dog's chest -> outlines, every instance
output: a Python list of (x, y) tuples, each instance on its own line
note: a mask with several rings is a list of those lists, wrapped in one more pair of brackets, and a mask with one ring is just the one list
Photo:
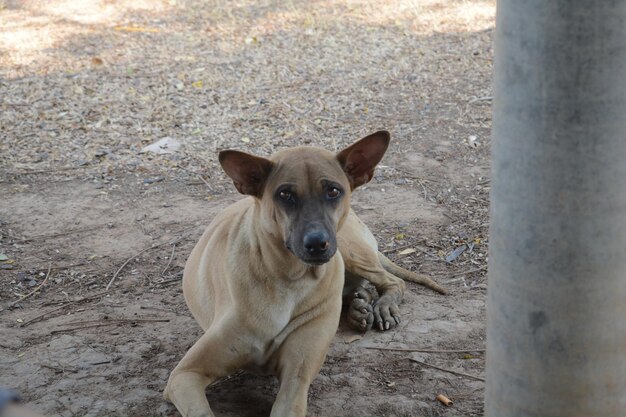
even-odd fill
[(268, 305), (267, 316), (267, 322), (272, 324), (268, 328), (272, 330), (267, 335), (271, 340), (286, 327), (294, 315), (298, 300), (297, 300), (292, 296), (286, 295), (280, 298), (280, 302), (273, 303)]
[[(273, 298), (258, 315), (256, 320), (262, 320), (263, 324), (256, 329), (262, 329), (262, 334), (256, 336), (256, 347), (253, 361), (256, 366), (260, 367), (257, 371), (262, 370), (265, 366), (268, 359), (280, 346), (292, 331), (300, 325), (303, 318), (313, 319), (317, 313), (316, 305), (322, 303), (324, 299), (319, 293), (319, 281), (312, 276), (307, 276), (297, 283), (292, 283), (274, 294)], [(319, 302), (314, 300), (319, 297)]]
[(319, 290), (318, 285), (319, 281), (311, 276), (306, 276), (297, 282), (293, 282), (277, 291), (274, 295), (272, 302), (267, 306), (268, 322), (273, 324), (271, 326), (271, 337), (274, 338), (282, 332), (294, 318), (304, 313), (305, 306), (316, 303), (314, 300), (318, 294)]

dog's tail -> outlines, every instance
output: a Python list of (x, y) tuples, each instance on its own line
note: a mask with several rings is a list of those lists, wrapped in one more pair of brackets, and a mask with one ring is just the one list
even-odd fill
[(395, 264), (380, 252), (378, 252), (378, 257), (384, 269), (390, 273), (406, 281), (413, 282), (426, 287), (444, 295), (448, 294), (448, 290), (438, 284), (429, 277), (425, 275), (416, 273), (405, 269)]

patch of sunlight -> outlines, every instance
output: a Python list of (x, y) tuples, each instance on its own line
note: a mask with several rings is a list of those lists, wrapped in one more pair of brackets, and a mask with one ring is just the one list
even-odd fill
[(0, 67), (7, 69), (39, 63), (41, 67), (51, 49), (63, 44), (67, 40), (99, 30), (112, 28), (116, 25), (129, 23), (129, 18), (135, 11), (141, 14), (162, 12), (168, 8), (169, 2), (153, 0), (125, 0), (121, 1), (101, 0), (54, 0), (36, 1), (16, 1), (17, 6), (0, 9)]
[(133, 1), (124, 1), (118, 2), (102, 0), (98, 1), (90, 0), (56, 0), (44, 2), (36, 8), (39, 12), (82, 24), (96, 24), (117, 23), (116, 21), (123, 18), (125, 14), (133, 11), (160, 12), (166, 9), (166, 2), (141, 0)]
[(390, 25), (404, 26), (412, 31), (424, 34), (428, 34), (436, 32), (459, 32), (480, 31), (495, 26), (495, 1), (481, 0), (464, 0), (460, 1), (442, 0), (353, 0), (346, 2), (349, 8), (348, 14), (369, 25)]

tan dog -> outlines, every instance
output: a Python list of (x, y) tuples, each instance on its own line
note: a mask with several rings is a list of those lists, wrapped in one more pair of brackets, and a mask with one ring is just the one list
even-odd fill
[[(321, 367), (339, 322), (345, 274), (349, 307), (348, 321), (355, 329), (368, 330), (375, 321), (380, 330), (392, 328), (400, 322), (398, 306), (406, 286), (399, 277), (425, 285), (441, 293), (446, 291), (428, 278), (400, 268), (379, 253), (373, 235), (350, 208), (351, 191), (370, 180), (389, 143), (389, 133), (381, 131), (362, 139), (336, 155), (323, 149), (300, 147), (281, 151), (266, 159), (235, 151), (224, 151), (219, 154), (220, 163), (239, 191), (250, 196), (228, 207), (213, 220), (190, 255), (184, 272), (183, 289), (186, 301), (193, 315), (205, 332), (186, 354), (171, 374), (164, 394), (185, 417), (213, 416), (205, 395), (207, 385), (240, 369), (271, 373), (280, 377), (280, 388), (270, 417), (306, 416), (308, 387)], [(381, 295), (375, 302), (362, 285), (364, 280), (370, 281)]]

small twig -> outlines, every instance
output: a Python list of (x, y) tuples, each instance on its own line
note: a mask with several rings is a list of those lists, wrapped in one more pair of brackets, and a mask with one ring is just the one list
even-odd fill
[(22, 323), (21, 323), (19, 327), (24, 327), (33, 322), (49, 314), (63, 309), (69, 305), (70, 304), (65, 304), (56, 308), (49, 310), (34, 317)]
[(167, 309), (155, 307), (149, 306), (140, 306), (140, 309), (147, 310), (151, 310), (167, 312), (171, 312), (171, 310), (167, 310)]
[(83, 228), (75, 229), (63, 232), (46, 235), (39, 235), (26, 238), (13, 242), (19, 244), (29, 242), (36, 240), (43, 240), (58, 237), (65, 236), (71, 234), (80, 233), (88, 231), (95, 230), (100, 228), (107, 227), (106, 223), (105, 225), (100, 225)]
[(78, 303), (102, 296), (108, 293), (110, 291), (106, 290), (105, 290), (98, 293), (83, 297), (78, 299), (72, 300), (64, 300), (49, 302), (42, 305), (45, 306), (61, 303), (69, 303), (68, 305), (75, 303)]
[(424, 366), (430, 367), (441, 371), (469, 378), (484, 382), (486, 382), (484, 378), (473, 375), (444, 368), (424, 362), (416, 359), (410, 358), (409, 359), (410, 361), (418, 363)]
[(166, 280), (161, 282), (157, 282), (156, 285), (165, 285), (177, 282), (181, 282), (181, 278), (177, 277), (175, 278)]
[(126, 260), (118, 269), (113, 276), (106, 287), (106, 290), (109, 290), (111, 286), (123, 268), (132, 260), (144, 253), (159, 246), (161, 246), (166, 243), (164, 241), (164, 243), (156, 245), (154, 245), (144, 249)]
[(82, 165), (84, 166), (64, 167), (56, 168), (52, 168), (44, 170), (22, 171), (23, 172), (16, 171), (18, 172), (9, 172), (10, 175), (24, 175), (41, 174), (55, 172), (67, 171), (87, 168), (90, 166), (88, 165)]
[(196, 175), (200, 176), (203, 175), (203, 174), (195, 170), (180, 166), (177, 166), (177, 169), (181, 169), (182, 170), (190, 173)]
[(119, 361), (120, 357), (118, 356), (115, 357), (107, 361), (104, 361), (92, 363), (90, 365), (94, 366), (106, 364), (111, 364), (116, 362)]
[(458, 276), (470, 274), (482, 271), (488, 268), (488, 265), (484, 265), (484, 266), (471, 270), (466, 271), (453, 274), (452, 274), (448, 277), (453, 278)]
[(169, 243), (170, 244), (174, 245), (182, 240), (187, 236), (184, 234), (176, 239), (172, 241), (167, 242), (163, 242), (149, 247), (144, 249), (126, 260), (115, 273), (111, 279), (106, 287), (106, 290), (109, 290), (111, 286), (121, 271), (130, 261), (148, 251), (159, 247)]
[(50, 334), (51, 335), (64, 332), (72, 331), (90, 328), (99, 327), (123, 324), (121, 323), (114, 322), (110, 323), (103, 323), (95, 324), (84, 326), (66, 329), (62, 329), (56, 330), (51, 331)]
[[(52, 268), (53, 271), (60, 271), (79, 266), (82, 266), (87, 264), (87, 262), (80, 262), (80, 263), (64, 265), (54, 266)], [(38, 268), (32, 268), (32, 271), (43, 271), (47, 270), (47, 267), (42, 267)]]
[[(80, 266), (86, 265), (86, 262), (79, 262), (79, 263), (64, 265), (56, 266), (52, 268), (53, 270), (60, 271), (75, 267)], [(43, 269), (42, 267), (41, 271)]]
[(381, 251), (381, 253), (385, 254), (393, 252), (410, 247), (414, 246), (414, 244), (406, 244), (404, 245), (399, 246), (392, 248), (391, 248)]
[(481, 390), (481, 388), (477, 388), (469, 392), (467, 392), (455, 393), (454, 396), (456, 398), (462, 398), (475, 397), (477, 396), (477, 392)]
[(13, 306), (29, 297), (41, 289), (47, 282), (50, 276), (50, 273), (52, 268), (52, 264), (49, 264), (48, 270), (45, 278), (39, 286), (29, 293), (23, 296), (19, 299), (9, 304), (9, 308), (13, 307)]
[(413, 352), (430, 353), (468, 353), (485, 352), (487, 349), (466, 349), (456, 350), (434, 349), (430, 349), (408, 348), (392, 348), (386, 347), (366, 346), (365, 349), (379, 350), (394, 351)]
[(53, 370), (57, 373), (65, 373), (66, 371), (69, 372), (74, 373), (78, 372), (78, 369), (74, 368), (69, 368), (61, 367), (61, 368), (45, 364), (40, 364), (41, 367)]
[[(129, 324), (145, 322), (169, 322), (169, 319), (127, 319), (120, 319), (118, 320), (111, 320), (107, 322), (103, 322), (99, 323), (91, 324), (84, 326), (55, 330), (51, 331), (50, 334), (54, 334), (64, 332), (86, 329), (91, 328), (108, 326), (115, 325)], [(69, 324), (77, 324), (82, 322), (75, 322), (73, 323), (66, 323)], [(82, 323), (91, 323), (94, 321), (86, 321)]]
[(111, 319), (95, 320), (79, 321), (64, 323), (64, 325), (76, 325), (89, 324), (105, 322), (110, 323), (126, 323), (157, 322), (169, 322), (169, 319), (143, 319), (139, 318), (135, 319), (127, 319), (122, 318), (118, 319)]
[(490, 101), (494, 98), (491, 96), (483, 96), (485, 97), (480, 97), (473, 99), (468, 102), (468, 104), (472, 104), (477, 102), (486, 101)]
[(112, 362), (112, 360), (107, 360), (109, 361), (105, 361), (92, 363), (90, 365), (94, 366), (106, 364), (111, 364)]
[[(176, 244), (183, 240), (183, 239), (187, 237), (189, 231), (195, 229), (195, 227), (192, 228), (186, 229), (183, 234), (179, 237), (166, 243), (173, 244), (171, 245)], [(160, 243), (159, 245), (156, 246), (160, 246)]]
[(172, 243), (172, 252), (171, 252), (169, 260), (161, 275), (163, 276), (171, 264), (172, 261), (174, 256), (176, 246), (175, 242), (173, 245)]
[[(55, 308), (47, 311), (36, 316), (20, 324), (20, 327), (24, 327), (51, 313), (61, 310), (67, 307), (77, 303), (99, 297), (109, 292), (108, 291), (104, 291), (99, 293), (84, 297), (75, 300), (63, 301), (59, 301), (55, 303), (50, 304), (62, 303), (62, 305)], [(43, 305), (51, 305), (47, 303)]]
[(198, 174), (198, 176), (207, 187), (209, 190), (209, 191), (213, 192), (214, 191), (210, 184), (204, 178), (201, 174)]

